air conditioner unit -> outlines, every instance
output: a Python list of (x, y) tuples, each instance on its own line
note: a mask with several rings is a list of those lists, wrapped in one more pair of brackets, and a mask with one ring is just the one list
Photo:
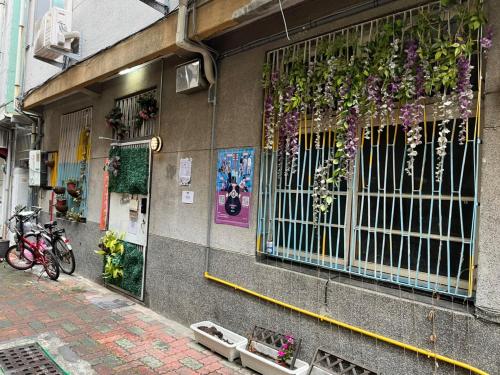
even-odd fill
[(61, 8), (53, 7), (43, 16), (37, 26), (34, 47), (34, 56), (37, 57), (48, 60), (56, 60), (63, 54), (72, 52), (71, 43), (78, 33), (71, 33), (72, 21), (72, 17), (71, 12)]
[(29, 186), (46, 186), (47, 182), (47, 167), (45, 162), (47, 155), (46, 153), (43, 153), (39, 150), (29, 150), (29, 172), (28, 176)]

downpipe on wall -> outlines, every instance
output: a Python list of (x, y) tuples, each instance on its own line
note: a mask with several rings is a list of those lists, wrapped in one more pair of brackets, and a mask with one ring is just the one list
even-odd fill
[[(189, 39), (187, 34), (188, 24), (188, 0), (180, 0), (179, 3), (177, 19), (176, 45), (184, 50), (201, 54), (203, 57), (203, 63), (205, 76), (210, 85), (208, 92), (208, 102), (212, 105), (211, 126), (211, 135), (209, 155), (209, 183), (207, 204), (208, 208), (206, 249), (205, 256), (205, 272), (209, 271), (212, 224), (212, 217), (213, 193), (212, 193), (214, 178), (213, 166), (215, 143), (215, 129), (216, 119), (217, 97), (217, 86), (218, 76), (217, 63), (212, 53), (204, 46)], [(192, 6), (196, 9), (196, 3)]]

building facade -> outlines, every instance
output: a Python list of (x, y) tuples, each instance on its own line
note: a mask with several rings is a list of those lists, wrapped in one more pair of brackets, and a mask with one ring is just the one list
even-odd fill
[[(317, 347), (326, 347), (344, 358), (383, 374), (474, 373), (500, 374), (500, 308), (496, 181), (498, 165), (497, 107), (499, 78), (497, 64), (500, 46), (496, 37), (484, 52), (469, 54), (471, 83), (465, 92), (471, 112), (450, 114), (443, 104), (459, 99), (441, 100), (447, 89), (434, 90), (407, 118), (402, 113), (404, 99), (390, 114), (386, 101), (375, 122), (356, 122), (357, 141), (336, 124), (314, 129), (329, 112), (315, 111), (314, 98), (307, 101), (312, 108), (292, 102), (300, 89), (325, 96), (327, 76), (312, 77), (324, 65), (346, 77), (333, 84), (350, 117), (358, 114), (345, 84), (370, 81), (370, 74), (358, 78), (347, 74), (363, 64), (363, 51), (389, 39), (392, 51), (382, 51), (391, 69), (391, 55), (410, 55), (408, 45), (397, 38), (421, 41), (427, 29), (418, 26), (419, 14), (447, 14), (440, 4), (414, 0), (401, 0), (374, 5), (361, 2), (284, 1), (288, 40), (277, 2), (212, 0), (193, 5), (187, 21), (189, 39), (205, 42), (196, 46), (216, 53), (216, 87), (180, 94), (181, 67), (201, 55), (179, 48), (179, 9), (140, 32), (72, 66), (24, 95), (25, 109), (42, 114), (44, 122), (41, 149), (54, 164), (48, 171), (48, 187), (63, 185), (75, 179), (81, 189), (76, 202), (69, 196), (57, 196), (48, 188), (40, 187), (38, 199), (47, 216), (56, 216), (55, 204), (68, 207), (62, 222), (75, 246), (78, 274), (102, 283), (103, 259), (94, 253), (105, 228), (124, 232), (131, 256), (123, 282), (107, 282), (164, 315), (187, 324), (209, 319), (246, 337), (256, 325), (302, 337), (301, 358), (309, 360)], [(336, 157), (351, 166), (336, 173), (351, 175), (334, 187), (335, 175), (321, 178), (322, 167), (331, 172)], [(484, 9), (489, 25), (498, 25), (498, 3), (485, 0)], [(397, 128), (406, 124), (421, 135), (414, 155), (406, 134)], [(350, 160), (338, 152), (351, 140), (358, 145)], [(159, 152), (149, 151), (152, 136), (161, 137), (163, 146)], [(273, 136), (271, 121), (285, 121), (289, 128), (278, 128)], [(480, 13), (467, 13), (470, 28), (477, 31), (474, 24)], [(416, 25), (411, 38), (404, 36), (406, 24)], [(488, 43), (486, 28), (475, 43)], [(315, 82), (319, 89), (304, 88), (301, 82)], [(290, 88), (276, 85), (288, 76)], [(404, 86), (409, 80), (385, 81)], [(415, 67), (404, 60), (402, 70)], [(475, 9), (473, 0), (464, 9)], [(140, 117), (140, 110), (152, 116)]]

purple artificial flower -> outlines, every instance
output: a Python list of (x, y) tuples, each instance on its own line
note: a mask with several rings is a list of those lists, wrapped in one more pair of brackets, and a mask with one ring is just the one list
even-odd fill
[(418, 43), (414, 40), (410, 40), (407, 44), (406, 48), (404, 51), (406, 54), (406, 60), (404, 66), (404, 68), (408, 70), (413, 69), (413, 68), (416, 64), (418, 60), (418, 53), (417, 55)]
[(345, 137), (344, 151), (346, 155), (345, 167), (347, 172), (350, 171), (355, 159), (358, 147), (357, 126), (359, 118), (359, 110), (357, 106), (354, 106), (349, 109), (349, 112), (346, 118), (347, 125), (348, 125)]
[(491, 48), (492, 46), (493, 33), (493, 29), (491, 25), (486, 27), (484, 35), (480, 40), (481, 47), (487, 50)]
[(367, 97), (368, 101), (373, 103), (375, 107), (377, 114), (382, 104), (382, 100), (381, 85), (382, 82), (380, 78), (376, 76), (370, 75), (366, 81), (366, 85)]
[(292, 108), (292, 99), (296, 89), (290, 85), (286, 90), (283, 100), (284, 102), (284, 106), (288, 110), (283, 114), (280, 126), (279, 148), (280, 156), (280, 164), (284, 166), (284, 176), (295, 173), (296, 161), (299, 151), (298, 135), (299, 117), (299, 108)]

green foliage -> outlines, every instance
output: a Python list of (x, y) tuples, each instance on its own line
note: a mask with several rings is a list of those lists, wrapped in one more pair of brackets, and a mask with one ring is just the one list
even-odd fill
[(116, 175), (110, 173), (109, 178), (109, 191), (118, 193), (141, 194), (145, 195), (148, 194), (149, 168), (149, 150), (147, 147), (131, 148), (115, 147), (110, 150), (109, 158), (112, 159), (118, 156), (120, 161), (120, 166), (119, 173)]
[(140, 295), (142, 288), (143, 258), (143, 253), (139, 250), (137, 245), (125, 242), (124, 243), (124, 252), (121, 258), (121, 264), (123, 272), (122, 277), (115, 279), (108, 279), (108, 282), (121, 288), (131, 293), (136, 296)]
[(104, 271), (103, 275), (105, 279), (115, 279), (123, 277), (123, 254), (125, 249), (123, 239), (126, 233), (119, 234), (113, 231), (107, 231), (105, 235), (101, 238), (99, 246), (100, 250), (94, 252), (104, 256)]
[[(440, 5), (420, 10), (409, 19), (395, 18), (379, 24), (375, 31), (370, 30), (370, 41), (366, 41), (366, 36), (356, 32), (336, 33), (333, 38), (325, 37), (320, 41), (296, 45), (283, 51), (282, 55), (272, 65), (265, 63), (263, 71), (263, 85), (266, 91), (265, 126), (265, 139), (268, 151), (273, 149), (272, 145), (291, 143), (290, 136), (286, 131), (287, 114), (298, 111), (300, 116), (311, 117), (316, 140), (316, 147), (320, 148), (319, 141), (321, 132), (331, 130), (335, 133), (336, 145), (323, 166), (316, 169), (315, 178), (318, 188), (315, 196), (319, 210), (326, 211), (333, 201), (331, 191), (334, 186), (339, 186), (341, 179), (349, 178), (354, 159), (356, 143), (360, 137), (355, 131), (362, 124), (365, 138), (369, 137), (371, 119), (381, 131), (385, 125), (395, 125), (399, 120), (400, 110), (405, 104), (418, 101), (418, 105), (423, 106), (427, 98), (434, 97), (439, 101), (445, 92), (450, 98), (456, 98), (459, 80), (458, 61), (480, 52), (477, 39), (481, 28), (486, 22), (481, 1), (466, 3), (456, 0), (442, 0)], [(277, 152), (286, 154), (288, 150), (281, 146)], [(410, 44), (415, 49), (410, 54), (407, 49)], [(290, 101), (285, 94), (294, 92)]]

